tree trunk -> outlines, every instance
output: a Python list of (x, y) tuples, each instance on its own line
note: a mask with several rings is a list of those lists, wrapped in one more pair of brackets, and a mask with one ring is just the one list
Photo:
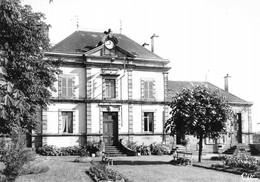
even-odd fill
[(199, 149), (198, 162), (201, 162), (202, 151), (203, 145), (203, 135), (200, 135), (199, 138)]

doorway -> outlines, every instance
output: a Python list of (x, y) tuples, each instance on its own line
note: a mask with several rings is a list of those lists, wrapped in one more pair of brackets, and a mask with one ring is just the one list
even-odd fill
[(103, 140), (106, 145), (116, 145), (118, 141), (118, 113), (116, 112), (103, 112)]
[(242, 143), (242, 114), (241, 113), (237, 113), (237, 127), (238, 125), (237, 130), (237, 139), (238, 143)]

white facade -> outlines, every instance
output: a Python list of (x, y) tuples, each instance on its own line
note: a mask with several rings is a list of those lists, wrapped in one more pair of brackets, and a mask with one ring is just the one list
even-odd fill
[[(70, 54), (50, 52), (45, 54), (47, 59), (62, 59), (61, 69), (62, 73), (56, 77), (58, 81), (54, 85), (57, 91), (53, 93), (53, 104), (49, 106), (47, 110), (42, 110), (42, 119), (43, 125), (39, 134), (41, 137), (41, 142), (35, 140), (36, 146), (45, 145), (54, 145), (60, 147), (65, 146), (84, 145), (88, 142), (97, 142), (102, 138), (107, 145), (113, 145), (121, 140), (126, 141), (136, 141), (141, 144), (150, 144), (154, 142), (162, 143), (165, 139), (163, 129), (163, 125), (168, 116), (168, 108), (166, 104), (168, 73), (169, 67), (166, 67), (169, 61), (159, 58), (154, 59), (140, 58), (129, 55), (116, 46), (113, 50), (108, 50), (102, 43), (100, 46), (82, 54)], [(112, 53), (114, 50), (116, 54)]]

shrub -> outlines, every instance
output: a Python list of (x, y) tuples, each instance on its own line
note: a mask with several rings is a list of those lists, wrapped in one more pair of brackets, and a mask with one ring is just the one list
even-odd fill
[(128, 141), (126, 143), (126, 147), (134, 151), (136, 151), (137, 145), (138, 147), (137, 143), (138, 142)]
[(226, 156), (223, 162), (225, 166), (227, 166), (233, 168), (239, 168), (245, 170), (258, 170), (259, 168), (259, 164), (257, 160), (253, 157), (243, 153), (238, 152), (238, 153), (235, 154), (231, 156)]
[(25, 167), (27, 168), (23, 168), (22, 172), (21, 170), (21, 175), (34, 174), (45, 173), (49, 171), (49, 167), (46, 165), (37, 165), (33, 164), (35, 165), (29, 165)]
[(22, 173), (22, 169), (23, 165), (28, 163), (29, 162), (34, 160), (35, 156), (33, 152), (31, 150), (25, 149), (24, 142), (24, 141), (19, 133), (17, 133), (13, 132), (11, 141), (7, 143), (9, 144), (4, 145), (4, 149), (2, 151), (1, 161), (5, 164), (5, 169), (4, 167), (3, 173), (6, 177), (8, 181), (15, 181), (16, 178)]
[(154, 143), (150, 145), (151, 153), (153, 155), (166, 155), (170, 154), (170, 151), (165, 147), (161, 144), (158, 144)]
[(93, 145), (89, 146), (78, 146), (60, 147), (61, 148), (51, 145), (45, 145), (42, 147), (40, 147), (36, 149), (36, 152), (41, 155), (48, 156), (89, 156), (90, 153), (94, 153), (99, 150)]
[(105, 164), (101, 163), (97, 163), (99, 164), (94, 164), (90, 167), (89, 171), (87, 171), (90, 176), (91, 176), (94, 181), (104, 181), (102, 180), (111, 181), (130, 181), (126, 178), (122, 177), (122, 175), (118, 173), (118, 172), (111, 169), (107, 168)]

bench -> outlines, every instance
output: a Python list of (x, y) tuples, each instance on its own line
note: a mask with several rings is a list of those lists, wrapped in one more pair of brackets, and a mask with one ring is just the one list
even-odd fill
[(193, 161), (192, 157), (193, 153), (190, 152), (178, 151), (174, 154), (176, 155), (173, 155), (174, 160), (177, 161), (182, 165), (184, 164), (185, 166), (185, 164), (188, 165), (192, 165)]
[(106, 163), (108, 165), (113, 165), (113, 159), (112, 159), (105, 155), (103, 155), (102, 158), (102, 162)]

